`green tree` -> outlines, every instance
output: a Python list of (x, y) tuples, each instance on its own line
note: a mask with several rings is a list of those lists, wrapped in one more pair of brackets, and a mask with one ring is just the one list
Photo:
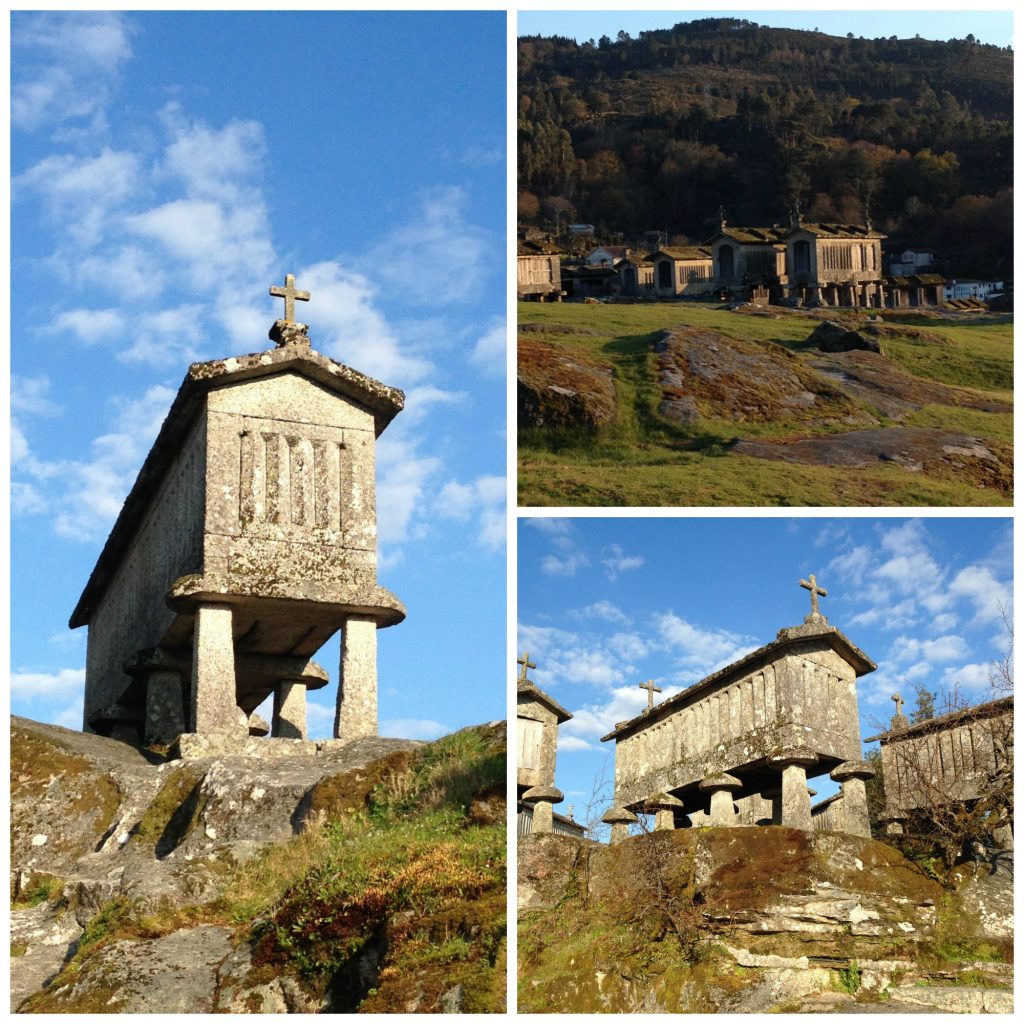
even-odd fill
[(928, 690), (922, 685), (917, 685), (916, 690), (916, 700), (914, 708), (910, 716), (911, 723), (916, 724), (931, 719), (935, 717), (935, 694)]

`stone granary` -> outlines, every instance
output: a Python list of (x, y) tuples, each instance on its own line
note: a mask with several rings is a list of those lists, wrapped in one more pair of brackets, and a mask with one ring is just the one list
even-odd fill
[(518, 747), (517, 770), (517, 802), (532, 818), (532, 832), (551, 832), (553, 828), (553, 804), (561, 802), (565, 797), (554, 785), (558, 730), (560, 724), (571, 719), (572, 715), (528, 678), (528, 670), (536, 667), (526, 652), (517, 662), (521, 667), (517, 682), (517, 729)]
[(612, 842), (623, 839), (637, 812), (655, 812), (657, 829), (700, 825), (779, 824), (812, 830), (809, 778), (830, 773), (842, 786), (843, 831), (869, 836), (864, 780), (874, 773), (862, 759), (855, 679), (877, 667), (818, 611), (818, 597), (826, 595), (813, 576), (800, 584), (811, 592), (812, 609), (802, 625), (781, 629), (775, 640), (655, 706), (653, 682), (645, 685), (649, 695), (649, 708), (601, 738), (615, 741), (615, 804), (603, 819), (612, 826)]
[(310, 658), (340, 629), (343, 638), (334, 736), (346, 740), (377, 733), (376, 629), (400, 623), (406, 614), (402, 602), (376, 582), (375, 442), (404, 404), (404, 394), (312, 350), (306, 325), (294, 321), (294, 301), (308, 299), (288, 274), (284, 288), (273, 286), (270, 293), (285, 299), (285, 317), (270, 328), (273, 349), (191, 365), (71, 617), (70, 628), (89, 626), (83, 726), (86, 731), (168, 744), (184, 732), (243, 742), (249, 734), (249, 715), (272, 693), (275, 699), (271, 736), (298, 739), (306, 736), (306, 690), (326, 686), (328, 674)]
[(805, 305), (882, 307), (887, 304), (883, 281), (881, 244), (885, 236), (866, 225), (805, 223), (795, 208), (789, 227), (736, 227), (728, 225), (721, 210), (719, 229), (706, 245), (710, 246), (714, 268), (714, 290), (729, 293), (735, 298), (763, 302), (798, 301)]
[[(1001, 779), (1008, 786), (1013, 767), (1013, 696), (1007, 697), (912, 724), (902, 713), (902, 699), (897, 693), (893, 697), (897, 710), (885, 732), (869, 738), (880, 743), (886, 805), (883, 817), (890, 833), (899, 834), (912, 822), (916, 812), (958, 804), (971, 805), (987, 794), (993, 795)], [(999, 807), (993, 831), (1000, 846), (1012, 846), (1012, 826), (1008, 818), (1009, 808)]]

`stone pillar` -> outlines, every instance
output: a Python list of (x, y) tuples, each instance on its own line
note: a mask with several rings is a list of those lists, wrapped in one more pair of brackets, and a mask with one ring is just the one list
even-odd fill
[(564, 799), (563, 793), (554, 786), (537, 786), (526, 791), (522, 797), (523, 801), (531, 804), (533, 811), (532, 826), (531, 833), (553, 833), (553, 804), (560, 802)]
[(774, 752), (770, 755), (767, 762), (782, 771), (781, 822), (783, 826), (803, 829), (808, 831), (812, 830), (811, 803), (807, 783), (807, 768), (817, 763), (817, 755), (805, 748), (793, 748)]
[(850, 834), (867, 838), (871, 837), (865, 782), (875, 774), (871, 765), (863, 761), (849, 761), (840, 765), (830, 773), (830, 778), (841, 783), (844, 831)]
[(782, 770), (782, 825), (809, 830), (811, 826), (811, 805), (806, 783), (806, 768), (800, 764), (788, 764)]
[(627, 839), (629, 834), (629, 825), (637, 821), (636, 815), (623, 807), (612, 807), (602, 818), (603, 822), (611, 825), (610, 845), (615, 845)]
[(677, 812), (685, 809), (682, 801), (668, 793), (659, 793), (645, 801), (645, 810), (655, 814), (655, 831), (669, 831), (675, 829), (675, 817)]
[(286, 679), (280, 681), (275, 689), (271, 735), (276, 738), (307, 739), (306, 700), (307, 696), (305, 683), (301, 680)]
[(710, 825), (714, 827), (729, 827), (737, 824), (737, 817), (734, 805), (732, 791), (742, 788), (742, 783), (738, 778), (723, 772), (718, 772), (702, 780), (698, 787), (701, 791), (710, 793)]
[(184, 708), (181, 673), (168, 667), (149, 671), (146, 682), (146, 707), (144, 727), (144, 743), (170, 744), (185, 731)]
[(532, 833), (549, 833), (553, 832), (553, 806), (550, 802), (544, 801), (537, 801), (533, 806)]
[(376, 624), (374, 619), (366, 617), (352, 617), (347, 619), (342, 631), (340, 675), (337, 706), (334, 728), (334, 737), (348, 741), (378, 734), (376, 652)]
[(191, 707), (191, 726), (193, 731), (200, 734), (237, 734), (244, 739), (247, 732), (244, 722), (245, 716), (237, 706), (232, 625), (232, 610), (229, 605), (201, 604), (196, 609), (193, 653)]

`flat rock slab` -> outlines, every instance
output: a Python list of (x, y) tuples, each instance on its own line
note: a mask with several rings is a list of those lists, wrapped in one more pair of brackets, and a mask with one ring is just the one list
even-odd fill
[(924, 405), (946, 405), (996, 413), (1012, 413), (1011, 405), (983, 397), (967, 390), (911, 376), (883, 355), (868, 351), (849, 351), (810, 358), (809, 365), (830, 379), (840, 391), (856, 402), (869, 403), (890, 419), (899, 420)]
[(663, 332), (654, 345), (658, 363), (658, 380), (661, 390), (660, 413), (668, 419), (689, 426), (707, 418), (739, 422), (775, 422), (783, 420), (805, 423), (865, 425), (877, 422), (844, 395), (833, 380), (806, 364), (803, 358), (782, 347), (741, 341), (711, 329), (682, 325)]
[(594, 363), (556, 346), (523, 336), (518, 343), (517, 357), (518, 365), (518, 419), (520, 427), (581, 427), (592, 430), (615, 421), (617, 406), (613, 371), (610, 365)]
[(1008, 493), (1012, 483), (1012, 463), (1002, 446), (970, 436), (936, 429), (895, 427), (864, 430), (791, 441), (739, 440), (731, 450), (737, 454), (804, 465), (862, 467), (891, 463), (913, 472), (937, 470), (980, 486), (990, 486)]
[(58, 989), (53, 992), (53, 998), (62, 998), (70, 1006), (92, 1005), (97, 1007), (97, 1012), (119, 1012), (123, 1007), (133, 1013), (209, 1013), (215, 1009), (219, 967), (231, 951), (231, 932), (210, 924), (179, 931), (155, 940), (114, 942), (89, 961), (65, 993)]

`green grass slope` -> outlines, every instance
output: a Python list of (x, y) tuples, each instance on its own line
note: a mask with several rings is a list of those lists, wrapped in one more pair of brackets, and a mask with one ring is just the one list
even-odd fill
[[(653, 344), (661, 331), (681, 324), (711, 329), (742, 342), (804, 354), (806, 339), (818, 321), (804, 315), (780, 311), (777, 318), (736, 314), (707, 303), (639, 304), (519, 304), (519, 325), (541, 325), (528, 334), (581, 360), (613, 366), (617, 403), (615, 422), (596, 430), (529, 428), (519, 430), (519, 504), (525, 506), (920, 506), (1008, 505), (1013, 501), (1006, 487), (993, 487), (962, 472), (912, 472), (891, 462), (857, 468), (775, 462), (730, 452), (740, 438), (787, 440), (853, 429), (836, 424), (816, 426), (792, 419), (757, 423), (710, 416), (691, 428), (668, 421), (658, 411), (662, 396)], [(990, 402), (1012, 404), (1012, 321), (994, 317), (959, 321), (910, 316), (885, 319), (930, 333), (931, 341), (904, 337), (883, 339), (884, 355), (910, 379), (960, 388)], [(1012, 435), (1012, 414), (927, 402), (901, 420), (899, 426), (933, 428), (973, 435), (1008, 456)], [(861, 410), (884, 427), (896, 424), (865, 400)]]

